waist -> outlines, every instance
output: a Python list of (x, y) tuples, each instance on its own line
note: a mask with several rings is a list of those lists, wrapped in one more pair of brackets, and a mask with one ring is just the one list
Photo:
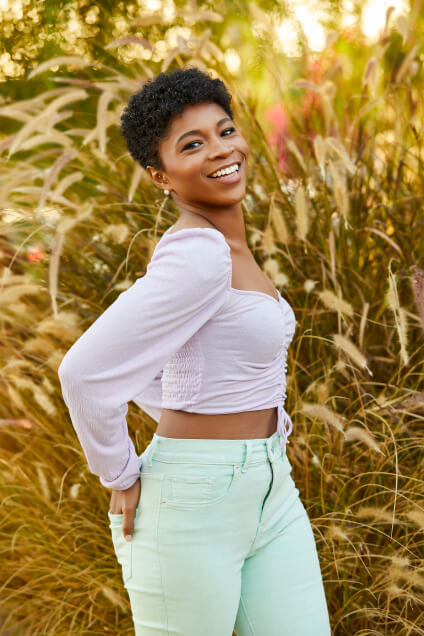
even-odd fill
[(175, 464), (180, 463), (221, 465), (236, 464), (243, 464), (243, 468), (248, 465), (266, 462), (278, 456), (282, 457), (285, 450), (281, 450), (279, 443), (280, 438), (277, 431), (267, 438), (257, 438), (248, 440), (238, 439), (182, 439), (162, 437), (155, 433), (152, 440), (141, 456), (143, 467), (151, 466), (153, 461), (168, 462)]
[(277, 406), (261, 410), (222, 414), (202, 414), (164, 408), (155, 434), (163, 437), (193, 439), (266, 439), (276, 432), (278, 419)]

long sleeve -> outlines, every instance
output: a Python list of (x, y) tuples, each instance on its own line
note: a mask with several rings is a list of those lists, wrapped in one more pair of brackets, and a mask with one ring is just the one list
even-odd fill
[(163, 369), (159, 373), (148, 386), (144, 388), (142, 392), (133, 398), (133, 402), (159, 424), (162, 413), (162, 381)]
[(141, 466), (127, 427), (128, 402), (159, 381), (163, 366), (224, 304), (231, 281), (231, 260), (223, 235), (211, 229), (203, 228), (187, 228), (165, 236), (158, 243), (145, 274), (123, 293), (99, 316), (66, 353), (58, 369), (63, 397), (91, 472), (98, 475), (103, 486), (119, 490), (127, 489), (138, 479)]

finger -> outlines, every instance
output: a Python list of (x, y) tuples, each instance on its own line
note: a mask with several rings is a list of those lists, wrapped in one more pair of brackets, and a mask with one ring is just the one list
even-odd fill
[(126, 541), (132, 541), (133, 531), (134, 519), (135, 511), (124, 510), (123, 529), (123, 534)]

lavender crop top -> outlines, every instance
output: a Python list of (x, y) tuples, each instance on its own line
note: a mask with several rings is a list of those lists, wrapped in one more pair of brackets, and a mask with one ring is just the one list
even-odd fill
[(264, 292), (233, 289), (232, 284), (232, 264), (230, 248), (223, 234), (215, 228), (185, 228), (170, 234), (171, 226), (157, 243), (145, 275), (139, 278), (108, 307), (66, 352), (58, 370), (64, 400), (91, 472), (98, 475), (103, 486), (119, 490), (127, 489), (138, 479), (141, 468), (141, 460), (128, 433), (127, 422), (128, 402), (132, 401), (159, 423), (163, 408), (206, 414), (231, 413), (278, 407), (278, 431), (286, 443), (292, 428), (292, 421), (283, 408), (286, 396), (287, 349), (294, 335), (296, 322), (293, 310), (277, 290), (278, 300)]

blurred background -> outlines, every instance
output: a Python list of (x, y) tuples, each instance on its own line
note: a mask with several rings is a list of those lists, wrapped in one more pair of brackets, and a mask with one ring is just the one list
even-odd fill
[[(232, 93), (235, 118), (250, 146), (249, 179), (243, 206), (248, 243), (256, 260), (295, 310), (298, 325), (288, 356), (287, 410), (295, 426), (287, 451), (295, 480), (314, 529), (334, 635), (424, 635), (424, 187), (423, 108), (424, 18), (423, 1), (238, 1), (139, 0), (135, 2), (0, 0), (0, 553), (0, 634), (8, 636), (134, 634), (129, 603), (111, 542), (107, 513), (111, 493), (90, 473), (61, 395), (57, 369), (66, 350), (118, 296), (144, 274), (157, 241), (178, 216), (175, 207), (154, 188), (146, 172), (131, 159), (119, 131), (119, 117), (130, 95), (158, 73), (191, 64), (222, 78)], [(127, 422), (140, 455), (151, 439), (156, 423), (130, 402)]]

